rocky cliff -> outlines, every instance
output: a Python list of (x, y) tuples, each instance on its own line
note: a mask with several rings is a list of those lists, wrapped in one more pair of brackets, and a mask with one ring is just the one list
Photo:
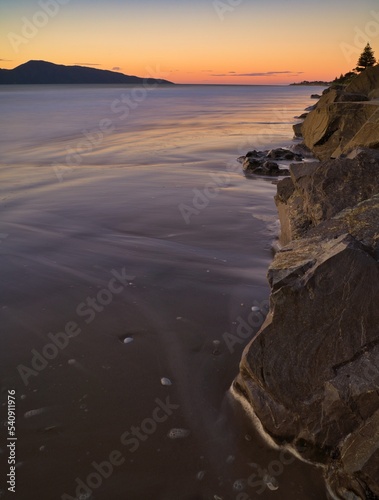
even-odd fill
[[(265, 433), (279, 445), (286, 443), (296, 455), (323, 468), (329, 497), (340, 499), (379, 499), (379, 151), (367, 147), (366, 120), (370, 123), (369, 146), (379, 144), (378, 123), (371, 108), (378, 109), (376, 104), (368, 100), (379, 88), (379, 68), (374, 68), (354, 81), (349, 89), (328, 91), (320, 100), (315, 109), (305, 120), (303, 128), (304, 139), (314, 137), (308, 144), (319, 158), (328, 158), (324, 161), (290, 165), (290, 177), (279, 182), (276, 199), (281, 223), (281, 250), (277, 252), (268, 272), (268, 277), (271, 288), (270, 311), (262, 328), (244, 352), (240, 367), (240, 373), (232, 387), (233, 394), (249, 403)], [(351, 150), (348, 144), (361, 147)], [(330, 159), (338, 151), (338, 158)]]
[(314, 152), (315, 156), (321, 160), (338, 157), (359, 146), (379, 149), (379, 66), (374, 66), (355, 78), (346, 88), (338, 87), (329, 89), (318, 102), (314, 110), (309, 113), (302, 124), (296, 124), (295, 133), (299, 136), (303, 136), (305, 144)]

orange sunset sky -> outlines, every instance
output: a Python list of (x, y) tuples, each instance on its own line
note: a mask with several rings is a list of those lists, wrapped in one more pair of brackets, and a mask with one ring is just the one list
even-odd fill
[(131, 75), (146, 76), (149, 68), (153, 68), (157, 76), (179, 83), (234, 84), (283, 84), (305, 80), (331, 80), (355, 66), (363, 46), (368, 42), (379, 52), (379, 4), (376, 0), (253, 0), (77, 0), (0, 0), (1, 22), (1, 38), (0, 67), (10, 69), (33, 58), (68, 65), (77, 64), (118, 71)]

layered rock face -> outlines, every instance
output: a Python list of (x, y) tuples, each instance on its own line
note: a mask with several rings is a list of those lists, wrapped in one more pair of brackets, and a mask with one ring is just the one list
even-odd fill
[[(245, 350), (233, 389), (250, 403), (264, 430), (278, 445), (286, 443), (300, 457), (324, 468), (329, 498), (362, 500), (379, 498), (379, 151), (364, 147), (348, 152), (337, 159), (290, 165), (290, 177), (279, 182), (276, 200), (281, 223), (281, 250), (277, 252), (268, 272), (268, 277), (271, 288), (270, 311), (262, 328)], [(357, 103), (344, 101), (344, 96), (331, 91), (322, 98), (344, 110), (352, 110)], [(345, 136), (348, 119), (341, 115), (335, 134), (342, 139), (337, 147), (350, 142)], [(348, 92), (366, 92), (367, 99), (375, 91), (371, 73), (379, 74), (377, 68), (366, 77), (372, 87), (354, 87)], [(315, 138), (321, 132), (316, 122), (312, 131)], [(379, 145), (379, 129), (374, 128), (374, 139)], [(323, 143), (335, 146), (332, 135)], [(316, 153), (320, 151), (319, 144), (312, 148)]]
[(340, 88), (332, 89), (325, 93), (318, 102), (315, 109), (308, 114), (303, 123), (295, 125), (295, 135), (304, 137), (304, 143), (314, 152), (315, 156), (321, 160), (338, 157), (349, 152), (356, 147), (361, 146), (372, 148), (379, 148), (379, 89), (379, 65), (367, 70), (356, 78), (344, 89)]
[[(322, 188), (318, 194), (316, 187), (313, 196), (325, 202), (312, 214), (308, 197), (304, 196), (301, 204), (301, 190), (294, 188), (292, 196), (297, 197), (297, 205), (292, 219), (289, 207), (286, 216), (292, 221), (303, 220), (305, 213), (314, 226), (277, 253), (268, 273), (271, 289), (270, 312), (261, 330), (244, 352), (239, 376), (235, 383), (238, 390), (248, 399), (264, 428), (278, 443), (290, 443), (303, 458), (324, 465), (329, 483), (339, 498), (376, 498), (379, 493), (379, 239), (379, 194), (372, 195), (369, 188), (366, 192), (370, 198), (364, 200), (329, 217), (329, 207)], [(318, 170), (308, 173), (307, 182), (311, 184)], [(379, 172), (379, 159), (374, 165)], [(379, 192), (379, 176), (375, 188)], [(357, 200), (366, 195), (363, 190)], [(349, 492), (354, 493), (357, 497), (349, 497)]]
[(310, 229), (338, 214), (342, 210), (349, 207), (353, 207), (358, 203), (371, 197), (379, 192), (379, 151), (371, 150), (356, 150), (347, 157), (342, 159), (291, 165), (290, 170), (291, 177), (285, 179), (278, 184), (277, 194), (275, 198), (281, 224), (281, 231), (280, 240), (283, 245), (304, 235)]

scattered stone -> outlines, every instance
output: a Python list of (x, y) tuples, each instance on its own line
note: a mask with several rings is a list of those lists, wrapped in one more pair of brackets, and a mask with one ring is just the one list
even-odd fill
[(161, 385), (166, 386), (171, 386), (172, 384), (171, 380), (168, 378), (165, 377), (161, 378)]
[(215, 340), (212, 342), (213, 348), (212, 354), (215, 356), (220, 355), (221, 353), (220, 347), (221, 343), (219, 340)]
[(268, 152), (267, 157), (280, 161), (302, 161), (303, 157), (299, 154), (297, 154), (290, 150), (289, 149), (277, 148), (278, 149), (273, 149)]
[(205, 476), (205, 472), (204, 471), (200, 471), (196, 476), (196, 478), (198, 481), (202, 481), (203, 480)]
[(182, 439), (187, 437), (190, 435), (190, 431), (186, 429), (174, 428), (169, 431), (168, 436), (171, 439)]
[(303, 155), (292, 151), (288, 149), (279, 148), (268, 151), (249, 151), (245, 157), (240, 157), (238, 160), (243, 163), (243, 169), (245, 174), (250, 174), (272, 176), (284, 176), (289, 174), (288, 169), (279, 168), (277, 161), (303, 161)]
[(251, 157), (248, 157), (247, 159), (246, 157), (243, 163), (243, 168), (245, 171), (249, 169), (251, 170), (261, 167), (262, 161), (262, 160), (255, 159)]
[(236, 491), (243, 491), (246, 487), (246, 481), (242, 479), (238, 479), (240, 480), (236, 480), (233, 485), (233, 489)]
[(254, 151), (250, 151), (246, 154), (246, 158), (263, 158), (267, 156), (267, 151), (260, 151), (252, 150)]
[(31, 410), (27, 412), (24, 414), (24, 418), (28, 419), (46, 412), (46, 408), (41, 408), (39, 409)]

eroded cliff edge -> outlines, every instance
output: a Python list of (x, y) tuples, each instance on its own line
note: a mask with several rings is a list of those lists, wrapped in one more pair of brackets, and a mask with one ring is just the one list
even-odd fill
[(368, 69), (354, 80), (346, 87), (338, 86), (330, 88), (320, 99), (312, 112), (307, 115), (303, 123), (298, 125), (296, 129), (298, 135), (303, 136), (305, 145), (311, 149), (317, 158), (321, 160), (338, 157), (349, 152), (356, 147), (379, 148), (379, 65)]
[[(322, 162), (290, 165), (290, 177), (279, 182), (276, 199), (282, 228), (281, 239), (284, 246), (277, 252), (267, 274), (271, 288), (270, 311), (262, 328), (244, 352), (240, 367), (240, 373), (233, 385), (232, 392), (248, 402), (266, 433), (278, 444), (287, 443), (300, 457), (324, 468), (329, 497), (345, 499), (379, 499), (379, 149), (379, 123), (375, 112), (367, 114), (366, 105), (378, 109), (379, 101), (367, 101), (379, 93), (379, 66), (354, 79), (347, 89), (329, 90), (305, 119), (302, 129), (306, 144)], [(308, 141), (307, 137), (317, 137), (317, 142)], [(361, 98), (354, 101), (352, 94)]]

